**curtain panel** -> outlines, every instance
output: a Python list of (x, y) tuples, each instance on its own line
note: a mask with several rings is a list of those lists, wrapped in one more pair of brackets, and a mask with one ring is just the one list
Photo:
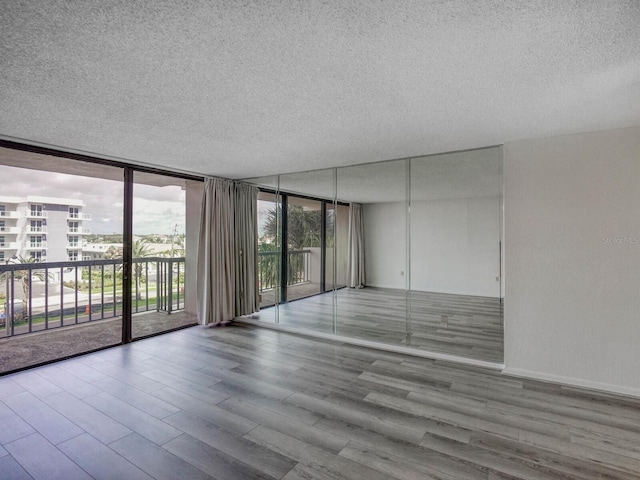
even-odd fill
[(365, 285), (365, 262), (364, 239), (364, 224), (362, 210), (362, 205), (357, 203), (350, 203), (348, 245), (348, 258), (347, 283), (350, 288), (363, 288)]
[(206, 177), (203, 196), (198, 251), (197, 282), (198, 319), (203, 325), (216, 324), (229, 321), (237, 316), (250, 314), (259, 310), (258, 281), (257, 212), (258, 188), (224, 179)]
[(257, 206), (258, 188), (249, 184), (236, 183), (235, 188), (235, 206), (234, 210), (235, 234), (235, 316), (248, 315), (259, 311), (258, 262), (258, 243)]
[(214, 324), (232, 320), (234, 316), (235, 305), (234, 292), (234, 214), (233, 210), (234, 198), (233, 181), (215, 178), (205, 178), (198, 252), (197, 284), (198, 312), (199, 322), (205, 325)]

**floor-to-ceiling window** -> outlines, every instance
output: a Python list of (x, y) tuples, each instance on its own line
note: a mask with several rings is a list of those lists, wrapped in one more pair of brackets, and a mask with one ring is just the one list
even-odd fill
[[(201, 183), (198, 179), (144, 172), (128, 166), (42, 148), (28, 147), (4, 142), (0, 149), (0, 177), (3, 181), (0, 196), (1, 241), (0, 246), (0, 373), (38, 364), (105, 347), (196, 322), (193, 294), (190, 302), (186, 297), (189, 290), (195, 291), (194, 280), (186, 277), (185, 243), (195, 244), (193, 239), (186, 238), (185, 190), (195, 192)], [(192, 206), (191, 223), (199, 221), (199, 214)], [(190, 203), (199, 205), (200, 196), (192, 192)]]
[(3, 181), (0, 202), (3, 206), (4, 240), (0, 246), (3, 256), (0, 268), (0, 373), (122, 343), (122, 259), (113, 255), (122, 245), (123, 168), (94, 164), (84, 164), (71, 160), (4, 148), (0, 148), (0, 177)]
[(187, 181), (183, 178), (144, 172), (134, 172), (133, 195), (132, 275), (131, 290), (131, 309), (132, 317), (132, 337), (137, 338), (158, 333), (194, 323), (194, 318), (190, 315), (185, 315), (185, 292), (187, 276), (186, 265), (186, 193)]

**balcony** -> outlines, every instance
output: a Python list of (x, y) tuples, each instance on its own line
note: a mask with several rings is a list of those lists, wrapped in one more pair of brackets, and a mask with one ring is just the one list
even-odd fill
[(16, 211), (0, 211), (0, 218), (19, 218), (19, 213)]
[[(0, 305), (0, 322), (6, 337), (46, 330), (77, 324), (121, 317), (123, 292), (122, 275), (122, 259), (104, 260), (0, 264), (0, 290), (6, 298)], [(132, 260), (132, 313), (155, 312), (169, 313), (184, 310), (185, 258), (147, 257)]]
[(66, 248), (72, 250), (78, 250), (82, 248), (82, 245), (79, 243), (69, 243), (71, 244), (67, 244)]
[(91, 234), (91, 229), (89, 228), (71, 227), (67, 229), (67, 234), (76, 235)]
[(48, 218), (48, 212), (44, 211), (40, 211), (28, 210), (26, 214), (27, 218)]
[(20, 247), (18, 242), (0, 242), (0, 250), (16, 250)]
[(17, 228), (19, 227), (8, 226), (0, 226), (0, 234), (17, 234), (21, 231)]
[[(301, 250), (289, 251), (287, 262), (288, 269), (287, 280), (287, 300), (293, 300), (313, 295), (322, 292), (320, 280), (319, 259), (319, 248), (310, 248)], [(280, 259), (281, 251), (259, 252), (258, 259), (259, 292), (261, 296), (261, 306), (273, 305), (276, 301), (280, 301), (278, 289), (279, 285)], [(316, 268), (313, 268), (315, 255), (315, 260)]]
[(43, 250), (48, 248), (47, 246), (47, 242), (42, 241), (44, 242), (33, 242), (29, 243), (26, 247), (26, 250)]
[(67, 218), (67, 220), (75, 221), (84, 220), (91, 220), (92, 218), (91, 214), (75, 213), (68, 213)]
[(41, 233), (47, 233), (47, 227), (45, 226), (29, 226), (27, 230), (28, 233), (40, 234)]

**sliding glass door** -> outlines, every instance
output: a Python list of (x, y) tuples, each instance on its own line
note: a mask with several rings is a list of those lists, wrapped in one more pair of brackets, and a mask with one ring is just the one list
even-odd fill
[[(273, 307), (280, 303), (282, 294), (281, 287), (280, 274), (282, 267), (281, 236), (282, 217), (281, 210), (281, 197), (276, 193), (261, 191), (258, 196), (258, 273), (260, 308)], [(275, 308), (270, 312), (261, 313), (261, 319), (275, 321)]]
[(134, 172), (133, 195), (133, 227), (131, 276), (132, 274), (131, 291), (132, 337), (137, 338), (155, 334), (192, 324), (196, 321), (192, 316), (185, 313), (186, 254), (186, 179), (144, 172)]
[(287, 301), (295, 300), (324, 292), (323, 255), (322, 251), (323, 237), (323, 202), (289, 195), (287, 199), (286, 231), (287, 261), (286, 281), (284, 285)]
[(123, 263), (122, 259), (123, 231), (122, 213), (124, 168), (87, 163), (35, 153), (0, 147), (0, 176), (3, 180), (0, 202), (0, 337), (4, 337), (2, 349), (4, 353), (0, 373), (39, 364), (121, 343), (122, 337)]
[(129, 166), (109, 163), (81, 155), (65, 153), (44, 148), (30, 147), (4, 141), (0, 147), (0, 178), (4, 179), (0, 196), (0, 337), (7, 337), (3, 349), (12, 360), (0, 365), (0, 373), (43, 363), (196, 323), (195, 308), (195, 275), (187, 275), (187, 265), (194, 267), (203, 183), (197, 178), (184, 178), (158, 172), (148, 173)]

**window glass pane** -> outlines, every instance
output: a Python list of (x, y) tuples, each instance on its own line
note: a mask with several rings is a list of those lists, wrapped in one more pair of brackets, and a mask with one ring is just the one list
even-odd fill
[[(4, 361), (0, 366), (0, 371), (9, 371), (121, 343), (122, 261), (108, 256), (102, 246), (111, 239), (122, 238), (123, 169), (10, 149), (0, 148), (0, 177), (3, 181), (0, 203), (3, 238), (0, 243), (0, 336), (8, 337), (3, 344)], [(80, 262), (84, 256), (91, 257), (90, 261)], [(92, 257), (91, 252), (101, 252)]]
[(132, 331), (133, 339), (154, 334), (197, 323), (196, 317), (185, 308), (186, 284), (186, 194), (187, 184), (186, 180), (169, 176), (134, 171), (133, 206), (132, 285)]

